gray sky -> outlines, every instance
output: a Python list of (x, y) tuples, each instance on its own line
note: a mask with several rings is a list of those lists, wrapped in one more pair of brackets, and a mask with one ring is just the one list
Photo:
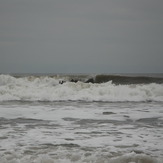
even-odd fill
[(163, 73), (163, 0), (0, 0), (0, 73), (87, 73), (159, 73)]

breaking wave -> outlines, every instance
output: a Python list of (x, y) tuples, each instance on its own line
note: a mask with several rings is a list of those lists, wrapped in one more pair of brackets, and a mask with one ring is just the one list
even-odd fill
[[(79, 101), (100, 101), (113, 102), (122, 101), (120, 102), (127, 101), (163, 101), (163, 83), (154, 83), (124, 84), (116, 84), (112, 82), (112, 80), (102, 83), (84, 82), (79, 80), (74, 82), (71, 81), (66, 78), (56, 76), (52, 77), (48, 76), (39, 76), (15, 77), (8, 75), (0, 75), (0, 101), (10, 101), (14, 100), (25, 101)], [(60, 85), (60, 81), (66, 81), (61, 84)]]

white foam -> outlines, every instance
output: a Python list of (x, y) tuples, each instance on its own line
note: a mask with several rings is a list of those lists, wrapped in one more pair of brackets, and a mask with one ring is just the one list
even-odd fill
[(63, 84), (59, 84), (59, 78), (41, 77), (33, 77), (15, 78), (11, 76), (7, 75), (0, 75), (0, 101), (18, 100), (27, 101), (65, 101), (69, 100), (76, 101), (80, 100), (83, 101), (112, 101), (110, 102), (117, 101), (163, 101), (163, 84), (157, 84), (151, 83), (153, 84), (125, 85), (114, 85), (111, 81), (106, 83), (98, 84), (87, 83), (79, 82), (75, 83), (67, 82)]
[[(10, 104), (0, 105), (0, 117), (5, 118), (1, 120), (0, 142), (1, 141), (0, 147), (6, 151), (11, 149), (15, 149), (18, 151), (24, 151), (34, 145), (39, 150), (44, 150), (44, 147), (40, 146), (43, 144), (52, 144), (52, 146), (72, 143), (80, 146), (81, 147), (90, 147), (94, 149), (109, 147), (107, 149), (108, 153), (128, 152), (132, 150), (139, 150), (147, 154), (162, 155), (163, 146), (160, 142), (162, 135), (162, 131), (159, 125), (159, 120), (148, 123), (141, 121), (142, 119), (163, 117), (162, 104), (150, 103), (133, 104), (129, 103), (82, 103), (76, 103), (72, 102), (70, 106), (67, 102), (60, 103), (56, 103), (49, 105), (42, 103), (38, 104), (28, 103), (23, 105), (13, 104), (9, 102)], [(113, 114), (103, 114), (104, 112)], [(41, 126), (42, 122), (46, 125)]]
[[(134, 152), (126, 154), (121, 156), (115, 157), (110, 157), (110, 155), (104, 155), (101, 153), (89, 153), (87, 157), (87, 153), (78, 152), (80, 153), (76, 154), (78, 153), (69, 153), (67, 152), (64, 156), (62, 152), (61, 154), (63, 155), (59, 155), (55, 158), (48, 156), (50, 155), (45, 154), (41, 154), (36, 157), (31, 157), (23, 155), (19, 154), (19, 155), (13, 153), (7, 156), (1, 157), (0, 160), (1, 163), (30, 163), (28, 162), (35, 163), (84, 163), (82, 162), (89, 163), (106, 163), (104, 162), (111, 163), (162, 163), (163, 159), (160, 158), (160, 159), (153, 158), (144, 154), (135, 154)], [(59, 151), (58, 152), (59, 154)]]
[[(68, 163), (75, 162), (80, 163), (84, 162), (89, 163), (107, 162), (108, 163), (161, 163), (163, 147), (161, 142), (162, 138), (162, 124), (161, 117), (163, 117), (162, 107), (162, 103), (100, 103), (70, 102), (42, 103), (35, 103), (1, 102), (0, 109), (0, 120), (1, 124), (0, 141), (0, 163), (24, 163), (28, 162), (37, 163)], [(153, 118), (153, 122), (144, 122), (141, 120), (145, 120), (149, 118)], [(132, 151), (134, 151), (141, 154), (132, 153)]]

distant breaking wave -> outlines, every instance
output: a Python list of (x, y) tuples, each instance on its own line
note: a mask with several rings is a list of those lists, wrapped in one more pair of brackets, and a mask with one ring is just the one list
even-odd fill
[(14, 100), (23, 101), (97, 101), (114, 102), (121, 101), (119, 102), (128, 101), (163, 101), (163, 78), (149, 77), (140, 76), (140, 77), (123, 76), (109, 75), (98, 75), (94, 76), (86, 75), (85, 76), (79, 75), (69, 76), (71, 75), (67, 75), (58, 76), (60, 75), (50, 76), (19, 76), (15, 77), (10, 75), (0, 75), (0, 101), (10, 101)]

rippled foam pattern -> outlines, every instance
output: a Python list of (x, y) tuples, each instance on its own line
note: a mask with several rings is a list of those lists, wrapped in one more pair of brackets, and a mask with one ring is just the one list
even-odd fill
[(30, 157), (28, 156), (21, 158), (21, 155), (18, 155), (14, 153), (11, 155), (9, 155), (5, 157), (0, 158), (0, 162), (3, 163), (162, 163), (163, 161), (163, 160), (160, 160), (152, 158), (149, 156), (141, 154), (130, 153), (125, 155), (112, 158), (108, 158), (111, 156), (103, 155), (102, 155), (99, 153), (92, 154), (88, 153), (79, 153), (73, 154), (67, 153), (67, 154), (66, 158), (65, 155), (62, 155), (62, 157), (56, 156), (56, 158), (53, 157), (53, 158), (47, 155), (43, 154), (36, 158), (34, 157)]

